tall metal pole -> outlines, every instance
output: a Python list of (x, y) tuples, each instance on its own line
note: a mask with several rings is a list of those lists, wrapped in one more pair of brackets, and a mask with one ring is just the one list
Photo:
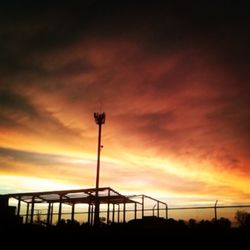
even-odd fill
[(98, 127), (99, 127), (98, 140), (97, 157), (97, 164), (96, 181), (96, 188), (95, 205), (95, 210), (94, 225), (97, 226), (99, 225), (99, 210), (100, 206), (99, 201), (99, 181), (100, 163), (100, 156), (101, 138), (101, 124), (99, 124)]
[(102, 113), (94, 113), (94, 115), (95, 121), (98, 126), (98, 137), (97, 156), (97, 164), (96, 179), (96, 183), (95, 202), (95, 209), (94, 224), (95, 226), (99, 226), (100, 221), (99, 220), (99, 212), (100, 208), (99, 197), (99, 181), (100, 163), (100, 155), (102, 146), (101, 143), (101, 133), (102, 125), (103, 123), (104, 125), (106, 116), (104, 112)]

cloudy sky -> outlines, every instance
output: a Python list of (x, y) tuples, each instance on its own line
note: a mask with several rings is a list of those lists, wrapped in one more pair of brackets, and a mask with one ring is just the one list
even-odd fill
[(106, 111), (107, 119), (103, 127), (100, 186), (109, 186), (121, 192), (134, 194), (143, 193), (174, 202), (213, 202), (217, 199), (222, 202), (247, 202), (250, 198), (250, 85), (249, 81), (250, 55), (250, 23), (249, 10), (244, 2), (235, 0), (233, 4), (228, 1), (175, 1), (173, 5), (156, 1), (84, 1), (5, 1), (1, 1), (0, 10), (0, 193), (57, 189), (94, 187), (96, 169), (97, 127), (93, 118), (93, 111)]

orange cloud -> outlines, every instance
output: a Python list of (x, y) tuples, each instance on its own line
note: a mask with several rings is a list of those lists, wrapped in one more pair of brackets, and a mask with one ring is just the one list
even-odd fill
[[(44, 17), (41, 21), (37, 15), (27, 16), (28, 23), (24, 21), (11, 26), (7, 22), (3, 31), (5, 35), (2, 43), (5, 47), (1, 68), (0, 105), (0, 174), (9, 178), (44, 178), (61, 184), (94, 186), (95, 171), (97, 127), (93, 119), (93, 112), (103, 109), (107, 114), (107, 121), (103, 128), (103, 148), (102, 152), (101, 185), (112, 186), (125, 192), (148, 192), (155, 196), (168, 197), (202, 201), (217, 198), (228, 200), (247, 200), (249, 196), (249, 155), (248, 151), (249, 145), (249, 78), (244, 54), (238, 48), (249, 48), (248, 43), (244, 44), (236, 37), (244, 37), (246, 33), (239, 30), (240, 36), (225, 38), (227, 42), (221, 43), (221, 31), (216, 24), (200, 17), (201, 22), (193, 22), (191, 17), (182, 18), (178, 15), (173, 15), (169, 8), (153, 7), (154, 13), (147, 4), (139, 16), (136, 6), (127, 6), (122, 10), (116, 5), (118, 16), (111, 12), (108, 18), (102, 18), (86, 4), (86, 17), (82, 17), (76, 10), (76, 17), (68, 16), (67, 11), (57, 10), (58, 15), (63, 19), (54, 20), (54, 12), (43, 10)], [(224, 22), (219, 15), (218, 20), (229, 30), (236, 31), (230, 25), (231, 21)], [(16, 34), (18, 40), (13, 40), (12, 34)], [(5, 190), (6, 181), (1, 190)], [(64, 31), (57, 27), (65, 27)], [(130, 19), (125, 15), (129, 13)], [(19, 189), (18, 184), (14, 188)]]

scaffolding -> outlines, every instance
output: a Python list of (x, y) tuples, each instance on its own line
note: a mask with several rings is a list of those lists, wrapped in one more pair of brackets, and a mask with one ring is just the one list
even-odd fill
[[(71, 205), (70, 220), (75, 221), (75, 205), (80, 204), (85, 204), (87, 210), (81, 213), (87, 214), (87, 222), (90, 226), (94, 225), (94, 215), (96, 200), (96, 188), (90, 188), (88, 189), (66, 190), (38, 192), (14, 193), (4, 195), (8, 200), (12, 198), (17, 201), (16, 211), (16, 215), (25, 217), (25, 223), (29, 223), (33, 224), (35, 221), (35, 211), (37, 211), (36, 206), (42, 203), (47, 205), (46, 212), (42, 214), (46, 216), (46, 225), (53, 225), (53, 216), (57, 215), (57, 222), (60, 222), (63, 218), (64, 213), (61, 211), (64, 205)], [(126, 214), (129, 212), (134, 215), (130, 219), (141, 219), (145, 217), (145, 211), (150, 212), (151, 216), (160, 218), (160, 210), (164, 210), (166, 220), (168, 217), (168, 207), (166, 203), (151, 197), (144, 195), (128, 195), (130, 196), (123, 195), (109, 187), (102, 187), (98, 189), (98, 203), (106, 208), (100, 210), (100, 213), (106, 213), (105, 220), (107, 224), (114, 223), (116, 216), (118, 224), (119, 222), (126, 223)], [(26, 205), (26, 212), (21, 215), (21, 207), (24, 202)], [(145, 207), (145, 201), (147, 199), (151, 201), (151, 207)], [(58, 204), (58, 212), (53, 211), (54, 204)], [(130, 208), (128, 208), (128, 204), (130, 204)], [(130, 209), (132, 205), (134, 209)], [(163, 207), (159, 208), (161, 204)]]

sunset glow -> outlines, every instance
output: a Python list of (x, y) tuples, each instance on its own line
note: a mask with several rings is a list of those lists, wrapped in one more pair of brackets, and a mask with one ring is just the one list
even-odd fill
[(97, 126), (94, 121), (93, 112), (105, 111), (107, 115), (106, 122), (103, 126), (101, 159), (100, 186), (108, 186), (126, 194), (148, 194), (173, 204), (211, 204), (216, 200), (227, 203), (247, 203), (250, 199), (250, 163), (249, 144), (250, 140), (249, 55), (249, 37), (245, 28), (246, 13), (220, 5), (210, 9), (198, 7), (184, 13), (185, 5), (181, 9), (171, 6), (159, 6), (155, 4), (134, 5), (130, 3), (108, 4), (96, 1), (86, 1), (86, 3), (71, 5), (69, 10), (65, 3), (60, 7), (55, 4), (49, 7), (33, 8), (27, 12), (25, 5), (5, 6), (0, 10), (1, 21), (0, 32), (1, 41), (0, 84), (0, 193), (50, 190), (94, 187), (96, 170)]

